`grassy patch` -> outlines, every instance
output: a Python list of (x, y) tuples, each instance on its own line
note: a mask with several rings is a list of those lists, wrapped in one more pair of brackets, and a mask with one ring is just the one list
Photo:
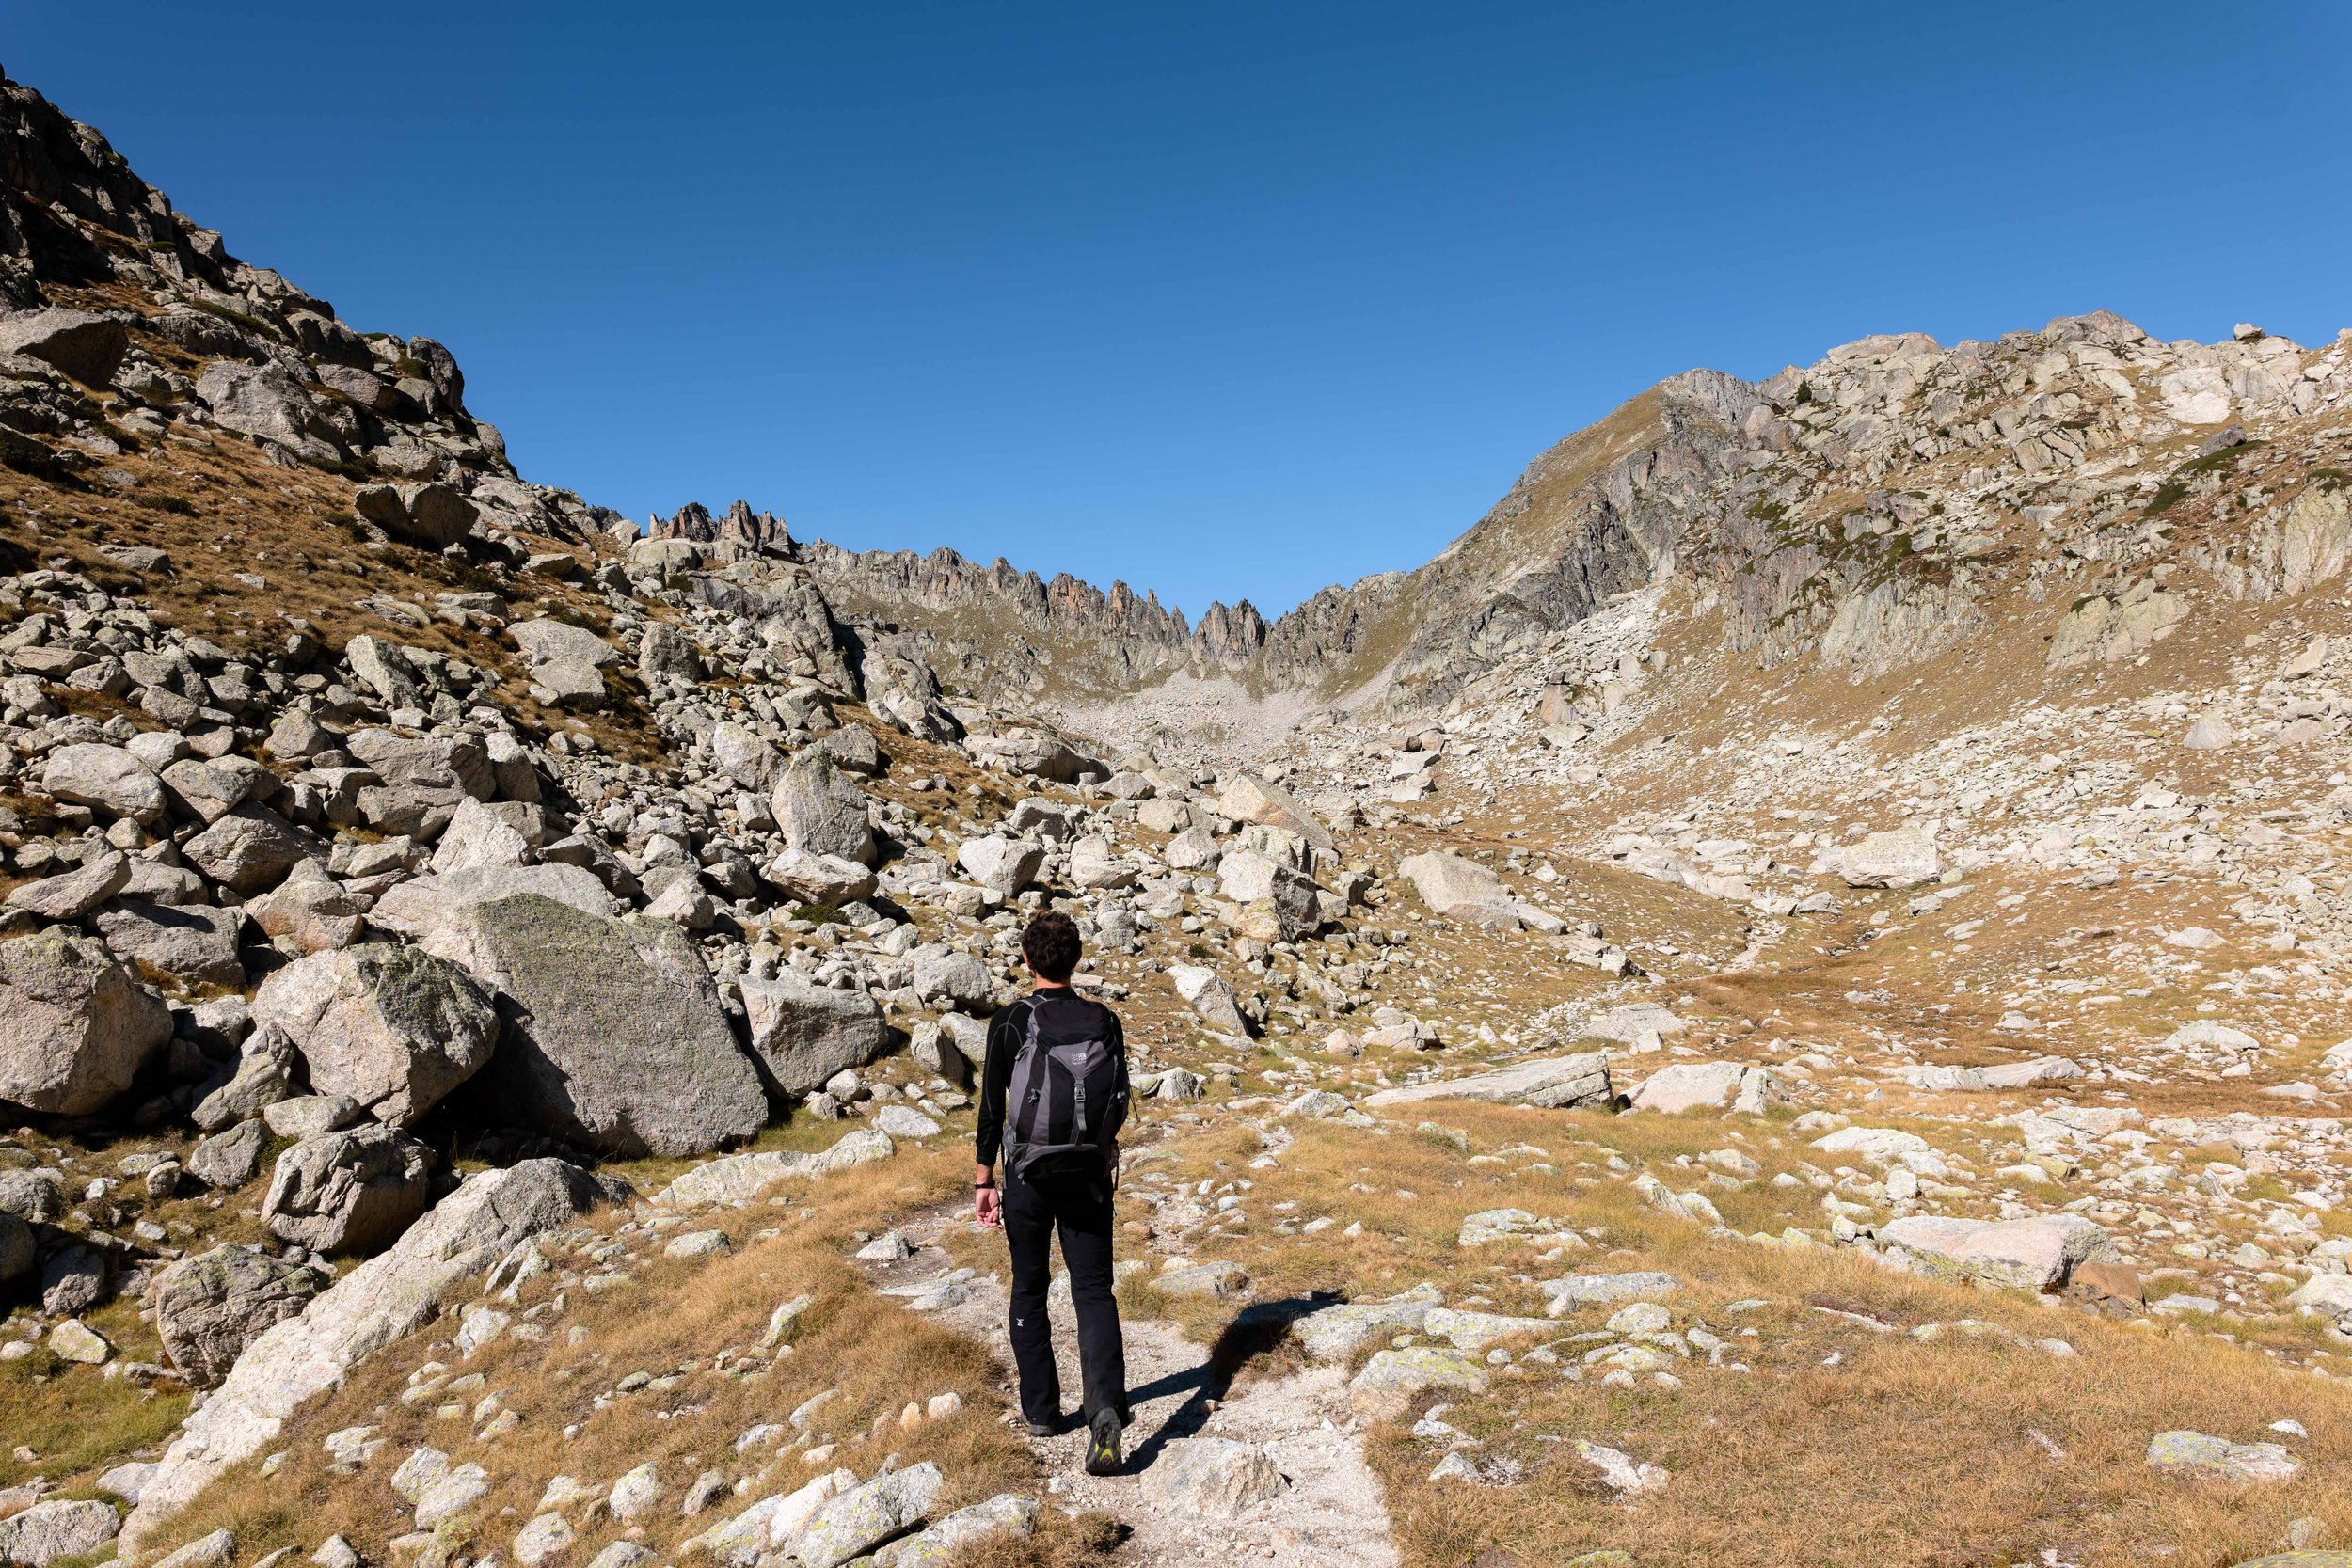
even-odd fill
[[(411, 1449), (427, 1445), (489, 1470), (496, 1485), (468, 1516), (442, 1528), (443, 1539), (476, 1555), (506, 1550), (551, 1475), (567, 1474), (602, 1488), (637, 1465), (656, 1465), (665, 1500), (643, 1522), (649, 1543), (668, 1559), (682, 1541), (771, 1493), (793, 1489), (818, 1471), (802, 1458), (808, 1442), (837, 1444), (828, 1463), (870, 1476), (892, 1452), (906, 1465), (934, 1459), (949, 1478), (941, 1512), (1012, 1488), (1042, 1489), (1025, 1444), (1002, 1424), (997, 1374), (984, 1349), (870, 1292), (844, 1260), (854, 1236), (958, 1190), (969, 1176), (958, 1151), (930, 1149), (812, 1182), (796, 1181), (742, 1210), (693, 1214), (678, 1228), (724, 1228), (734, 1250), (710, 1261), (669, 1261), (660, 1247), (677, 1230), (628, 1231), (626, 1212), (604, 1215), (565, 1252), (568, 1269), (584, 1251), (617, 1243), (636, 1253), (628, 1283), (592, 1294), (574, 1276), (548, 1276), (525, 1292), (523, 1309), (564, 1296), (566, 1309), (541, 1317), (549, 1333), (537, 1344), (502, 1337), (465, 1360), (447, 1340), (451, 1321), (380, 1353), (332, 1397), (296, 1415), (277, 1445), (288, 1454), (281, 1473), (264, 1481), (251, 1465), (220, 1482), (170, 1528), (175, 1541), (224, 1525), (236, 1532), (241, 1557), (346, 1533), (365, 1553), (413, 1527), (388, 1477)], [(379, 1425), (388, 1443), (358, 1480), (333, 1473), (319, 1440), (355, 1423)], [(825, 1389), (835, 1390), (802, 1441), (734, 1451), (738, 1434), (785, 1416)], [(483, 1387), (404, 1402), (410, 1373), (429, 1359), (446, 1364), (449, 1375), (483, 1373)], [(679, 1517), (678, 1497), (707, 1469), (751, 1483), (693, 1518)], [(570, 1560), (584, 1561), (625, 1530), (598, 1506), (567, 1509), (580, 1533)], [(770, 1314), (781, 1301), (812, 1297), (779, 1353), (762, 1347)], [(478, 1402), (493, 1392), (521, 1418), (514, 1432), (483, 1443)], [(901, 1426), (903, 1407), (952, 1390), (964, 1401), (961, 1414)], [(625, 1394), (614, 1390), (633, 1371), (654, 1375), (658, 1385)]]
[[(145, 1389), (126, 1380), (105, 1380), (96, 1370), (63, 1361), (44, 1349), (19, 1360), (0, 1365), (0, 1431), (8, 1440), (0, 1452), (0, 1486), (16, 1484), (40, 1474), (55, 1481), (100, 1470), (137, 1451), (161, 1446), (186, 1417), (190, 1402), (186, 1392)], [(120, 1326), (103, 1318), (92, 1318), (92, 1324), (113, 1340)], [(30, 1463), (18, 1459), (14, 1451), (20, 1445), (34, 1453)]]
[[(1698, 1355), (1667, 1363), (1683, 1386), (1604, 1386), (1596, 1368), (1568, 1377), (1610, 1309), (1586, 1307), (1518, 1342), (1486, 1395), (1451, 1400), (1443, 1420), (1480, 1441), (1470, 1456), (1518, 1465), (1516, 1483), (1477, 1487), (1426, 1478), (1444, 1449), (1409, 1435), (1410, 1419), (1374, 1427), (1370, 1446), (1407, 1563), (1450, 1568), (1472, 1561), (1547, 1563), (1613, 1547), (1652, 1565), (1758, 1562), (1921, 1567), (2024, 1561), (2049, 1548), (2083, 1564), (2228, 1563), (2266, 1549), (2300, 1515), (2352, 1528), (2352, 1501), (2331, 1479), (2352, 1456), (2352, 1397), (2185, 1323), (2121, 1323), (2010, 1291), (1979, 1290), (1899, 1272), (1842, 1248), (1764, 1246), (1662, 1215), (1640, 1202), (1629, 1178), (1646, 1170), (1678, 1191), (1704, 1191), (1739, 1232), (1822, 1227), (1815, 1185), (1771, 1186), (1773, 1173), (1842, 1164), (1781, 1121), (1549, 1113), (1438, 1101), (1377, 1129), (1309, 1122), (1269, 1167), (1248, 1129), (1220, 1129), (1181, 1141), (1146, 1169), (1244, 1193), (1248, 1218), (1183, 1239), (1185, 1256), (1241, 1262), (1262, 1301), (1327, 1291), (1364, 1299), (1435, 1281), (1454, 1307), (1542, 1317), (1537, 1281), (1569, 1273), (1665, 1269), (1684, 1283), (1670, 1300), (1677, 1330), (1705, 1329), (1726, 1342), (1718, 1366)], [(2307, 1467), (2285, 1486), (2220, 1489), (2166, 1478), (2144, 1464), (2154, 1433), (2186, 1427), (2242, 1441), (2275, 1440), (2269, 1421), (2297, 1419), (2312, 1435), (2287, 1441)], [(1599, 1486), (1572, 1446), (1582, 1437), (1668, 1469), (1671, 1481), (1629, 1506)], [(1507, 1206), (1558, 1221), (1557, 1234), (1463, 1250), (1454, 1240), (1464, 1213)], [(1164, 1311), (1206, 1344), (1231, 1333), (1232, 1305), (1168, 1298), (1135, 1282), (1133, 1307)], [(1762, 1166), (1755, 1180), (1709, 1180), (1703, 1154), (1735, 1148)], [(1979, 1130), (1893, 1120), (1979, 1160)], [(1311, 1234), (1274, 1231), (1327, 1215), (1334, 1224)]]

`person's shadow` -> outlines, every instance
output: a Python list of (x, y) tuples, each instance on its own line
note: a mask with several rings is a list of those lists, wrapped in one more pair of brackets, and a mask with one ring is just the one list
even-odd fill
[(1251, 1361), (1275, 1352), (1288, 1338), (1294, 1323), (1343, 1301), (1335, 1291), (1319, 1293), (1255, 1304), (1246, 1308), (1228, 1324), (1200, 1363), (1129, 1391), (1131, 1405), (1182, 1391), (1188, 1397), (1142, 1444), (1129, 1453), (1119, 1473), (1133, 1474), (1150, 1468), (1168, 1443), (1196, 1435), (1207, 1425), (1212, 1402), (1222, 1401), (1236, 1377)]

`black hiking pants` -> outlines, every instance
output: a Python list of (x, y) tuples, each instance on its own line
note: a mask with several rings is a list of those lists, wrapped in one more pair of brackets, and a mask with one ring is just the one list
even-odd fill
[(1019, 1375), (1021, 1409), (1026, 1421), (1054, 1425), (1060, 1419), (1060, 1389), (1047, 1309), (1053, 1236), (1057, 1231), (1071, 1282), (1083, 1380), (1082, 1414), (1089, 1425), (1100, 1410), (1116, 1409), (1123, 1422), (1128, 1415), (1122, 1338), (1113, 1291), (1111, 1188), (1107, 1177), (1057, 1178), (1034, 1186), (1007, 1170), (1002, 1185), (1002, 1216), (1012, 1265), (1008, 1331)]

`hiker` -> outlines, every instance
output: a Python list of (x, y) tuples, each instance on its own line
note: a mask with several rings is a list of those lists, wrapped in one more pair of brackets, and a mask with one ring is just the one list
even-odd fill
[[(976, 1136), (976, 1217), (979, 1225), (1005, 1228), (1012, 1265), (1008, 1329), (1019, 1376), (1022, 1411), (1032, 1437), (1051, 1436), (1062, 1430), (1060, 1390), (1047, 1310), (1052, 1237), (1058, 1230), (1075, 1313), (1083, 1380), (1082, 1416), (1089, 1433), (1084, 1467), (1092, 1475), (1112, 1475), (1121, 1464), (1123, 1430), (1129, 1420), (1122, 1338), (1112, 1290), (1113, 1191), (1118, 1166), (1116, 1137), (1128, 1111), (1128, 1078), (1121, 1025), (1111, 1008), (1078, 995), (1068, 983), (1080, 957), (1081, 940), (1072, 918), (1050, 911), (1034, 917), (1023, 933), (1023, 954), (1036, 989), (996, 1013), (989, 1028)], [(993, 1174), (1001, 1150), (1005, 1168), (1001, 1191)]]

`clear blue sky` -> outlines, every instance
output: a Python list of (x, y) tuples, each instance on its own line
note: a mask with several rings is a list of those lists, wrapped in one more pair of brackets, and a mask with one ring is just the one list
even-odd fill
[(138, 169), (248, 260), (278, 268), (362, 328), (429, 333), (458, 353), (474, 410), (501, 425), (521, 471), (635, 515), (745, 496), (811, 533), (860, 547), (933, 547), (1152, 588), (1194, 615), (1215, 595), (1280, 610), (1327, 582), (1421, 562), (1484, 512), (1534, 453), (1662, 376), (1699, 363), (1756, 376), (1874, 330), (1979, 338), (2105, 306), (2166, 337), (2218, 338), (2241, 318), (2313, 343), (2352, 323), (2352, 138), (2343, 110), (2352, 8), (2336, 3), (1905, 6), (1019, 3), (757, 7), (72, 3), (3, 1), (0, 65), (103, 131)]

